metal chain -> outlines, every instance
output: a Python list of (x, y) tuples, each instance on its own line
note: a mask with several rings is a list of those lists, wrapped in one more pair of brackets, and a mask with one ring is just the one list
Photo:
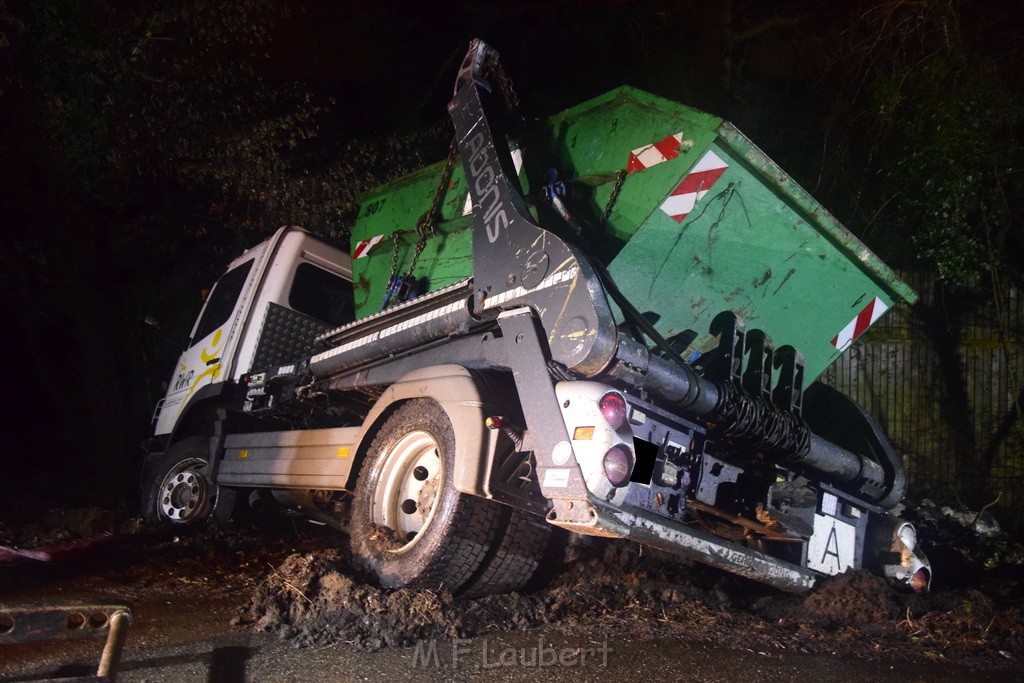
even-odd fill
[(433, 237), (436, 233), (436, 221), (439, 214), (440, 202), (450, 181), (455, 158), (459, 155), (455, 139), (453, 138), (442, 174), (428, 210), (420, 217), (414, 230), (397, 230), (391, 234), (392, 240), (391, 279), (398, 275), (399, 246), (400, 240), (403, 235), (415, 232), (418, 238), (407, 274), (411, 277), (428, 238)]
[(395, 231), (392, 235), (393, 246), (392, 250), (391, 269), (391, 274), (390, 276), (392, 280), (398, 274), (398, 260), (399, 238), (402, 231)]
[(415, 246), (413, 257), (410, 264), (408, 272), (408, 276), (411, 277), (420, 256), (425, 247), (426, 239), (425, 235), (420, 238)]
[(509, 113), (515, 117), (518, 124), (523, 125), (524, 121), (520, 108), (520, 101), (517, 94), (514, 89), (511, 79), (507, 77), (503, 69), (497, 68), (497, 79), (504, 103)]
[(608, 219), (621, 190), (627, 175), (623, 169), (616, 172), (616, 180), (611, 193), (600, 220), (602, 224), (606, 223)]
[[(436, 221), (439, 214), (440, 203), (450, 182), (454, 162), (458, 155), (457, 140), (453, 137), (444, 169), (432, 199), (430, 207), (418, 220), (415, 232), (418, 238), (408, 270), (410, 278), (426, 245), (426, 240), (436, 234)], [(525, 122), (520, 111), (520, 102), (509, 78), (500, 64), (492, 63), (487, 65), (490, 70), (490, 74), (501, 93), (503, 102), (509, 113), (516, 117), (521, 127)], [(391, 277), (394, 278), (398, 273), (398, 253), (400, 236), (409, 232), (400, 230), (392, 233), (393, 240)], [(622, 180), (619, 178), (606, 212), (610, 212), (610, 205), (618, 193)]]
[(496, 85), (501, 94), (503, 102), (509, 114), (515, 118), (515, 122), (521, 129), (525, 127), (525, 119), (522, 114), (520, 106), (520, 101), (517, 94), (514, 90), (512, 80), (508, 77), (501, 64), (492, 58), (485, 64), (488, 74)]
[(434, 193), (430, 207), (427, 212), (422, 215), (417, 223), (416, 232), (418, 239), (407, 274), (411, 277), (420, 256), (425, 247), (426, 240), (436, 234), (436, 221), (439, 215), (440, 202), (450, 182), (454, 161), (458, 154), (458, 150), (455, 138), (452, 138), (445, 166)]
[(450, 182), (454, 161), (458, 154), (455, 137), (452, 138), (445, 166), (434, 193), (430, 207), (419, 219), (416, 230), (421, 239), (427, 233), (431, 236), (435, 235), (435, 221), (439, 214), (439, 205), (447, 187)]

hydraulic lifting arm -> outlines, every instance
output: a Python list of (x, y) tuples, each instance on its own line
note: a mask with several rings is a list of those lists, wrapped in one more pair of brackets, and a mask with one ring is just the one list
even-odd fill
[[(651, 354), (645, 345), (619, 335), (599, 272), (578, 249), (534, 222), (518, 184), (500, 113), (503, 80), (496, 52), (480, 40), (474, 40), (460, 69), (450, 110), (474, 208), (473, 219), (474, 305), (480, 316), (527, 305), (540, 318), (553, 362), (581, 377), (615, 379), (656, 395), (689, 417), (700, 418), (717, 434), (748, 454), (800, 471), (811, 472), (869, 502), (891, 507), (902, 496), (899, 460), (881, 464), (814, 435), (797, 412), (750, 393), (732, 379), (708, 379), (687, 363), (672, 362)], [(723, 325), (722, 335), (735, 334)], [(741, 338), (738, 358), (744, 357)]]
[(572, 371), (591, 377), (605, 370), (614, 357), (618, 337), (614, 320), (595, 270), (582, 254), (557, 236), (534, 223), (518, 185), (504, 131), (499, 126), (504, 117), (494, 114), (499, 103), (485, 72), (498, 68), (498, 54), (480, 40), (474, 40), (458, 77), (455, 96), (449, 107), (474, 207), (473, 224), (474, 299), (481, 313), (529, 305), (538, 313), (548, 339), (552, 360)]

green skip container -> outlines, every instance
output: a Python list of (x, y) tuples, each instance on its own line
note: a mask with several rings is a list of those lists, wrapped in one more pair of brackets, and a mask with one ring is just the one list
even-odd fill
[[(606, 266), (621, 291), (689, 361), (718, 345), (708, 330), (712, 320), (722, 311), (735, 311), (749, 330), (762, 329), (776, 348), (790, 344), (804, 354), (806, 383), (820, 375), (855, 339), (900, 299), (912, 304), (918, 297), (896, 274), (730, 123), (680, 104), (625, 86), (564, 111), (523, 135), (513, 156), (525, 196), (541, 226), (566, 236), (573, 230), (545, 201), (546, 193), (557, 192), (582, 231), (577, 241)], [(428, 211), (444, 173), (443, 161), (367, 193), (352, 233), (353, 277), (358, 317), (379, 312), (392, 274), (411, 274), (427, 293), (473, 276), (469, 205), (461, 164), (456, 160), (432, 230), (416, 232), (417, 221)]]

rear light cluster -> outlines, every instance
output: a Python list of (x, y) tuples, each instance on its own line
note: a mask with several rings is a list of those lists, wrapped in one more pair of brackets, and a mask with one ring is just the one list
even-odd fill
[[(607, 450), (602, 461), (604, 474), (615, 488), (624, 486), (629, 483), (635, 459), (631, 449), (625, 444), (617, 444)], [(608, 392), (602, 396), (598, 403), (602, 415), (610, 427), (617, 431), (626, 425), (628, 414), (628, 407), (622, 395), (616, 392)]]

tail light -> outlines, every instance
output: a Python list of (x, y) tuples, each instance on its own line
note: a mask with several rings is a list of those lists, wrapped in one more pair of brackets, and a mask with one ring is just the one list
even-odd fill
[(608, 392), (599, 401), (599, 407), (602, 414), (609, 425), (613, 430), (617, 430), (623, 426), (626, 422), (627, 416), (627, 406), (625, 400), (619, 393), (613, 392)]
[(625, 485), (629, 482), (634, 462), (634, 457), (627, 446), (619, 444), (610, 448), (605, 454), (603, 460), (603, 468), (605, 475), (614, 487), (620, 487)]
[(922, 567), (915, 571), (910, 580), (910, 584), (914, 591), (919, 593), (925, 591), (929, 588), (930, 580), (930, 573), (926, 568)]

